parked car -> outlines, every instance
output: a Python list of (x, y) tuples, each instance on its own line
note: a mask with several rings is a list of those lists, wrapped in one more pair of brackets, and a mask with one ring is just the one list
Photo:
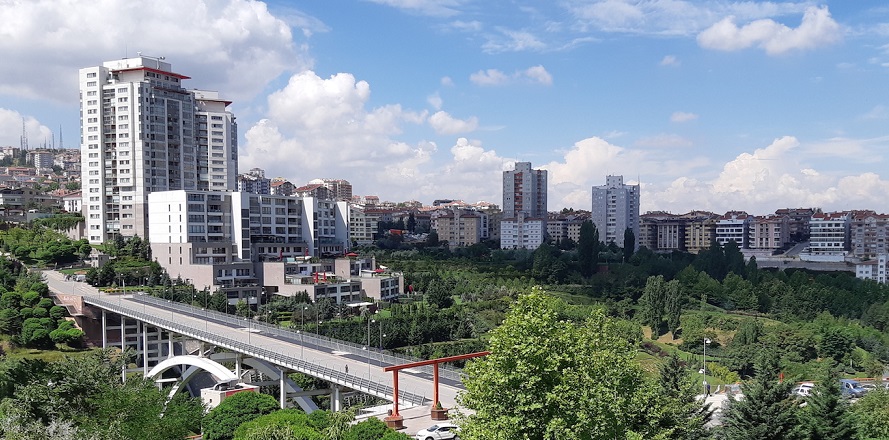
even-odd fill
[(859, 398), (863, 396), (867, 392), (861, 385), (858, 381), (851, 379), (840, 379), (840, 383), (841, 391), (842, 395), (849, 398)]
[(882, 388), (883, 387), (879, 384), (873, 383), (863, 383), (865, 384), (861, 384), (861, 388), (865, 390), (865, 392), (868, 392)]
[(793, 395), (801, 397), (807, 397), (811, 395), (815, 384), (810, 382), (801, 383), (795, 387), (792, 392)]
[(433, 425), (428, 428), (419, 431), (416, 435), (416, 440), (459, 440), (459, 428), (457, 425), (450, 423), (438, 423), (440, 424)]

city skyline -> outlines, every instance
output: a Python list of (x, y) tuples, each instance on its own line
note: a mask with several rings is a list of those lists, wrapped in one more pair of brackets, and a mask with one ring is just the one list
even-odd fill
[[(785, 207), (813, 206), (829, 210), (871, 209), (888, 212), (889, 183), (880, 166), (889, 142), (885, 127), (889, 114), (889, 91), (885, 91), (889, 10), (877, 2), (686, 2), (570, 1), (551, 6), (519, 2), (513, 10), (471, 1), (354, 1), (345, 12), (315, 4), (234, 0), (136, 5), (76, 2), (63, 11), (50, 1), (0, 4), (0, 10), (15, 23), (0, 41), (0, 54), (13, 62), (0, 67), (6, 80), (0, 87), (0, 144), (18, 145), (24, 116), (32, 147), (61, 127), (68, 149), (78, 144), (77, 69), (138, 53), (164, 57), (188, 77), (184, 87), (214, 90), (236, 102), (231, 109), (238, 116), (242, 173), (256, 166), (300, 184), (319, 177), (344, 178), (353, 183), (356, 194), (378, 194), (384, 199), (429, 201), (445, 197), (496, 202), (502, 199), (500, 174), (515, 162), (531, 162), (549, 172), (550, 209), (590, 209), (590, 191), (606, 174), (623, 175), (631, 185), (641, 180), (642, 211), (741, 210), (759, 214)], [(102, 26), (92, 26), (96, 16), (103, 16)]]

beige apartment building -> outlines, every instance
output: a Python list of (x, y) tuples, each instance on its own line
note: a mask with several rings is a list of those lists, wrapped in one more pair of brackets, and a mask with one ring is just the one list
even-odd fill
[(790, 221), (788, 216), (784, 215), (767, 215), (765, 216), (754, 216), (750, 223), (750, 227), (749, 248), (761, 250), (776, 250), (782, 247), (790, 241), (789, 226)]
[(432, 230), (436, 231), (440, 241), (447, 241), (450, 247), (470, 246), (479, 243), (482, 237), (482, 215), (477, 213), (461, 213), (459, 209), (446, 213), (442, 213), (432, 219)]

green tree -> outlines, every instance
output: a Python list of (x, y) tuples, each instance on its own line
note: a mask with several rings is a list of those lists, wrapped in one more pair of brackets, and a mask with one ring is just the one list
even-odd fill
[(683, 296), (681, 283), (677, 280), (670, 280), (665, 287), (665, 302), (664, 311), (667, 328), (672, 334), (673, 339), (677, 339), (677, 333), (680, 327), (683, 302)]
[(823, 366), (819, 379), (814, 388), (811, 396), (807, 397), (807, 404), (801, 414), (801, 425), (808, 440), (847, 440), (855, 437), (855, 431), (852, 419), (849, 414), (847, 401), (842, 397), (840, 389), (837, 385), (840, 378), (836, 371), (828, 364)]
[(277, 439), (326, 440), (325, 434), (310, 422), (310, 416), (302, 411), (294, 409), (278, 410), (241, 424), (234, 433), (234, 440), (256, 440)]
[(240, 392), (228, 397), (215, 408), (210, 411), (204, 419), (204, 440), (232, 440), (236, 429), (243, 423), (253, 420), (263, 415), (268, 414), (278, 409), (278, 403), (273, 397), (255, 392)]
[(409, 232), (414, 233), (416, 230), (416, 221), (415, 214), (412, 212), (408, 215), (408, 219), (406, 223), (406, 227)]
[(889, 390), (881, 389), (877, 389), (869, 392), (851, 407), (851, 413), (858, 437), (863, 440), (889, 439)]
[(667, 288), (663, 276), (658, 275), (649, 277), (646, 282), (642, 296), (639, 301), (640, 311), (640, 316), (643, 325), (651, 327), (651, 338), (656, 339), (660, 336), (666, 304), (666, 300)]
[(652, 422), (665, 429), (674, 428), (665, 438), (674, 439), (691, 440), (707, 438), (708, 434), (706, 426), (712, 416), (712, 410), (708, 404), (703, 404), (695, 398), (700, 388), (692, 379), (680, 358), (674, 354), (668, 357), (659, 368), (659, 375), (658, 386), (661, 396), (666, 398), (671, 404), (662, 406), (663, 411), (652, 418)]
[(778, 381), (779, 370), (777, 356), (773, 352), (766, 350), (759, 358), (756, 367), (756, 374), (752, 380), (742, 385), (743, 400), (730, 400), (723, 418), (723, 424), (716, 433), (719, 440), (797, 440), (803, 438), (798, 427), (798, 403), (791, 397), (790, 393), (793, 383), (789, 381)]
[(426, 243), (427, 246), (431, 247), (435, 247), (439, 246), (439, 236), (437, 232), (435, 231), (430, 231), (427, 236)]
[(375, 417), (371, 417), (352, 426), (346, 434), (345, 437), (346, 440), (377, 440), (383, 438), (388, 432), (392, 431), (384, 422)]
[(623, 262), (629, 262), (635, 251), (636, 241), (635, 234), (631, 228), (626, 228), (624, 233)]
[(588, 277), (595, 273), (598, 263), (598, 259), (600, 244), (598, 232), (594, 223), (588, 220), (581, 224), (577, 246), (578, 260), (580, 267), (580, 271), (582, 276)]
[(445, 280), (440, 279), (438, 280), (432, 280), (427, 287), (425, 294), (425, 297), (428, 303), (434, 305), (440, 309), (444, 309), (450, 307), (453, 303), (453, 291), (455, 287), (453, 283)]
[(645, 381), (643, 372), (634, 359), (636, 350), (616, 324), (600, 311), (595, 311), (584, 324), (578, 325), (562, 318), (556, 310), (564, 310), (564, 304), (536, 288), (531, 293), (518, 298), (502, 325), (490, 333), (489, 348), (491, 355), (469, 362), (464, 370), (466, 391), (461, 398), (461, 404), (475, 413), (462, 416), (461, 438), (469, 440), (546, 439), (607, 439), (624, 438), (633, 431), (647, 438), (659, 438), (660, 428), (649, 426), (646, 415), (653, 402), (660, 402), (656, 388)]

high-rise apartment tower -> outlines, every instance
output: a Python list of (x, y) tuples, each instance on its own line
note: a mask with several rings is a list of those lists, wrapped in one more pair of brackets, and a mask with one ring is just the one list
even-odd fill
[(592, 187), (592, 220), (596, 227), (601, 241), (607, 244), (612, 242), (621, 247), (625, 247), (624, 236), (626, 229), (632, 230), (636, 239), (636, 243), (631, 244), (637, 248), (640, 235), (640, 218), (639, 214), (640, 192), (640, 185), (623, 185), (623, 176), (607, 176), (605, 185)]
[(504, 218), (512, 218), (523, 212), (527, 217), (542, 218), (547, 217), (547, 170), (533, 170), (530, 162), (516, 162), (513, 171), (503, 171), (503, 212)]
[(208, 190), (229, 191), (235, 189), (237, 172), (237, 127), (234, 116), (226, 109), (230, 102), (220, 99), (217, 92), (186, 90), (181, 83), (189, 77), (173, 72), (171, 65), (162, 58), (141, 56), (106, 62), (99, 66), (79, 69), (81, 116), (81, 145), (83, 212), (86, 221), (88, 238), (91, 243), (102, 243), (118, 235), (147, 237), (147, 197), (150, 192), (176, 190)]

